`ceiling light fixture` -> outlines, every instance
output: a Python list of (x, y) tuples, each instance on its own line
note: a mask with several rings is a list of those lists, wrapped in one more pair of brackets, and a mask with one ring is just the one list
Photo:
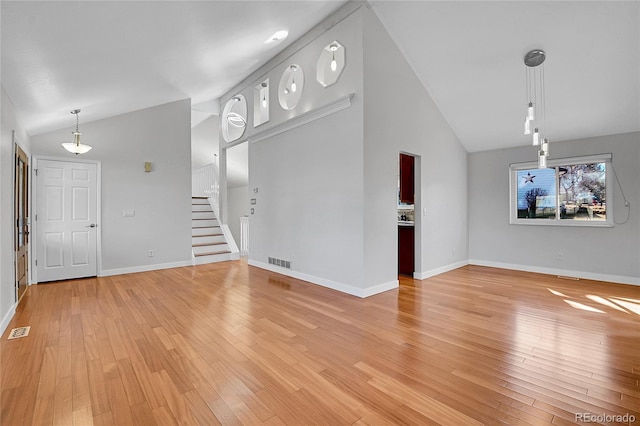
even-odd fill
[(76, 116), (76, 128), (75, 132), (72, 132), (74, 136), (74, 142), (62, 143), (62, 147), (68, 151), (76, 155), (86, 153), (92, 149), (92, 147), (88, 145), (85, 145), (80, 142), (80, 136), (83, 134), (79, 132), (79, 120), (78, 115), (81, 111), (80, 109), (76, 109), (70, 112)]
[(288, 31), (286, 30), (281, 30), (276, 32), (264, 42), (265, 44), (274, 43), (280, 41), (284, 39), (288, 36)]
[[(543, 130), (546, 130), (546, 112), (545, 95), (544, 62), (546, 58), (546, 53), (539, 49), (535, 49), (528, 52), (524, 57), (524, 63), (526, 66), (526, 88), (527, 106), (525, 119), (524, 132), (525, 135), (532, 135), (532, 145), (541, 147), (538, 153), (538, 168), (546, 168), (549, 154), (549, 139), (541, 136)], [(533, 134), (531, 133), (532, 123), (535, 123)]]

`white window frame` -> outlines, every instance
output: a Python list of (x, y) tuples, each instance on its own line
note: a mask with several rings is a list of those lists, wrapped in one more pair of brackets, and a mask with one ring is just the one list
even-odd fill
[(548, 168), (556, 168), (559, 166), (566, 166), (578, 164), (605, 163), (606, 216), (606, 221), (599, 220), (595, 221), (589, 220), (573, 220), (561, 219), (559, 216), (559, 196), (560, 192), (558, 175), (556, 171), (556, 219), (538, 219), (518, 218), (517, 194), (518, 188), (518, 181), (517, 172), (521, 170), (532, 169), (536, 169), (538, 165), (537, 162), (517, 163), (510, 164), (509, 169), (510, 195), (509, 199), (510, 219), (510, 224), (519, 225), (569, 226), (588, 227), (614, 227), (613, 214), (613, 178), (612, 153), (555, 159), (546, 161)]

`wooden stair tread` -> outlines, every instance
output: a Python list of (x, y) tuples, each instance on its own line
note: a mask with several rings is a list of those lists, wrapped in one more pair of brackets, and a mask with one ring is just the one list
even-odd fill
[(192, 220), (218, 220), (214, 217), (212, 218), (192, 218)]
[(209, 256), (223, 254), (227, 254), (232, 252), (229, 251), (214, 251), (216, 252), (211, 252), (201, 253), (195, 254), (195, 257)]
[(222, 228), (219, 226), (192, 226), (192, 229), (196, 229), (213, 228)]
[(192, 238), (206, 237), (219, 236), (224, 236), (224, 234), (222, 233), (218, 233), (214, 234), (210, 234), (196, 235), (192, 235)]
[(224, 242), (201, 243), (198, 243), (192, 244), (192, 247), (203, 247), (208, 246), (223, 245), (228, 243)]

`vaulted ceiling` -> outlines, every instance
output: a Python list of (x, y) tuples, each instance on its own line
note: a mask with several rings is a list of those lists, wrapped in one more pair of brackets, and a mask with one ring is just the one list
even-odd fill
[[(94, 1), (3, 1), (1, 5), (2, 84), (29, 133), (33, 135), (73, 125), (72, 109), (82, 108), (81, 121), (87, 122), (191, 96), (197, 121), (217, 112), (216, 99), (342, 5), (344, 1), (152, 1), (130, 2)], [(476, 151), (528, 144), (528, 138), (522, 135), (525, 98), (525, 68), (521, 59), (532, 47), (546, 50), (547, 135), (554, 141), (640, 130), (640, 10), (638, 2), (598, 1), (585, 2), (499, 1), (369, 1), (371, 5), (467, 150)], [(263, 42), (279, 29), (288, 29), (289, 37), (282, 42), (269, 44)]]

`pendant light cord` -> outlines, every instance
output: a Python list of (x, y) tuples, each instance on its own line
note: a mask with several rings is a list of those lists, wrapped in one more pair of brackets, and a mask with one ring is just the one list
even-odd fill
[(619, 188), (622, 195), (624, 201), (624, 205), (627, 209), (627, 214), (625, 220), (621, 222), (616, 222), (615, 217), (613, 218), (614, 224), (619, 225), (626, 224), (628, 221), (630, 217), (630, 204), (625, 195), (623, 189), (619, 180), (613, 164), (613, 157), (611, 163), (611, 168), (613, 172), (614, 176)]
[(544, 64), (545, 63), (541, 64), (541, 72), (540, 70), (541, 76), (541, 102), (542, 106), (543, 126), (545, 134), (545, 135), (549, 133), (547, 132), (546, 115), (546, 104), (545, 81)]

